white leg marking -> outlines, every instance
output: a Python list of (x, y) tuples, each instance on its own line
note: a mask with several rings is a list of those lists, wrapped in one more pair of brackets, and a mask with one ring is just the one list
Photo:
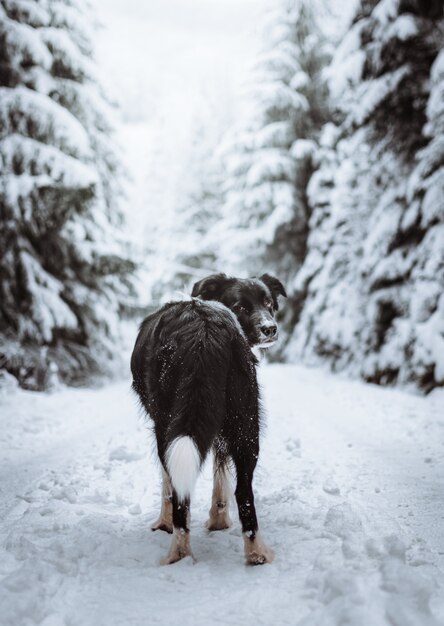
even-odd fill
[(273, 551), (264, 544), (259, 532), (257, 532), (255, 536), (252, 538), (249, 533), (244, 533), (244, 545), (246, 562), (250, 565), (258, 565), (266, 563), (270, 563), (273, 561), (274, 555)]
[[(185, 529), (177, 528), (175, 526), (173, 533), (172, 541), (167, 556), (159, 562), (162, 565), (172, 564), (188, 556), (192, 557), (193, 561), (195, 560), (191, 550), (190, 539), (190, 533), (185, 531)], [(187, 524), (188, 529), (190, 526), (190, 513), (188, 512), (186, 525)]]
[(172, 510), (172, 487), (171, 482), (166, 472), (162, 468), (162, 501), (160, 514), (158, 520), (150, 527), (154, 531), (160, 529), (169, 533), (173, 533)]
[(209, 531), (222, 530), (231, 527), (232, 523), (229, 513), (229, 501), (231, 493), (228, 469), (226, 465), (221, 466), (216, 463), (216, 459), (214, 459), (214, 478), (212, 498), (212, 503), (209, 512), (209, 519), (206, 524)]

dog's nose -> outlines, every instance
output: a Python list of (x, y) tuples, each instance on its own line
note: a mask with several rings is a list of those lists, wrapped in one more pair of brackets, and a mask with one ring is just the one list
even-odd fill
[(275, 337), (277, 333), (277, 327), (274, 323), (269, 325), (265, 325), (261, 327), (261, 331), (266, 337), (271, 339)]

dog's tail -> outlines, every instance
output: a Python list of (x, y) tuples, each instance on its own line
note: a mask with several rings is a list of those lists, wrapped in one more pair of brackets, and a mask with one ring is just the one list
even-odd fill
[(189, 498), (194, 487), (199, 474), (202, 460), (198, 449), (193, 439), (189, 436), (181, 436), (174, 439), (169, 445), (166, 452), (166, 463), (169, 476), (180, 501)]

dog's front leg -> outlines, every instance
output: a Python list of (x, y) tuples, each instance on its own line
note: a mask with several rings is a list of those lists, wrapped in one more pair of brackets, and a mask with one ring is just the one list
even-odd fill
[(240, 454), (234, 459), (237, 473), (237, 483), (235, 494), (239, 512), (239, 516), (242, 526), (244, 541), (245, 556), (247, 564), (256, 565), (272, 562), (274, 555), (273, 551), (264, 544), (259, 532), (253, 496), (252, 482), (254, 470), (256, 464), (257, 454), (250, 454), (248, 453)]
[(158, 530), (162, 530), (171, 534), (173, 531), (173, 516), (172, 493), (172, 487), (170, 479), (164, 469), (162, 469), (162, 496), (161, 511), (158, 519), (151, 527), (152, 531)]
[(211, 507), (209, 513), (209, 517), (206, 526), (209, 531), (221, 530), (231, 528), (232, 524), (229, 513), (230, 484), (229, 480), (228, 469), (226, 463), (219, 461), (216, 454), (214, 457), (214, 477)]

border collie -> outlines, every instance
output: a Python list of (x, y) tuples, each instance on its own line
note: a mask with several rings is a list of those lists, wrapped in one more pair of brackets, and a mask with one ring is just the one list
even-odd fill
[(173, 563), (188, 555), (192, 556), (189, 537), (190, 497), (202, 465), (209, 451), (214, 451), (214, 482), (212, 500), (207, 527), (210, 531), (228, 528), (231, 524), (228, 508), (229, 495), (228, 463), (234, 463), (237, 479), (235, 494), (244, 538), (245, 556), (248, 564), (260, 564), (272, 561), (273, 554), (260, 537), (254, 502), (252, 480), (259, 453), (260, 408), (254, 348), (266, 349), (276, 342), (279, 333), (273, 316), (278, 307), (278, 295), (286, 296), (285, 289), (278, 279), (266, 274), (259, 278), (241, 279), (228, 277), (224, 274), (215, 274), (194, 284), (191, 300), (168, 303), (142, 322), (131, 359), (133, 386), (145, 410), (153, 420), (158, 453), (163, 469), (163, 499), (159, 520), (151, 527), (173, 533), (171, 547), (162, 564)]

